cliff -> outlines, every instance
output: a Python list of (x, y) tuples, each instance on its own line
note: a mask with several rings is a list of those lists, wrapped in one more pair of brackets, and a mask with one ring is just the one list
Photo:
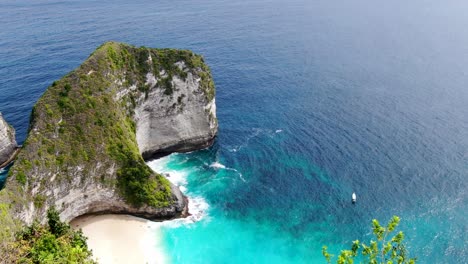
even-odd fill
[(1, 113), (0, 114), (0, 166), (9, 160), (14, 154), (17, 147), (17, 144), (15, 138), (15, 131), (4, 119)]
[(94, 213), (124, 213), (152, 219), (172, 218), (186, 214), (187, 203), (185, 198), (178, 188), (169, 183), (167, 179), (147, 167), (143, 159), (171, 152), (193, 150), (210, 146), (217, 132), (217, 123), (214, 94), (215, 90), (210, 71), (201, 56), (185, 50), (139, 48), (109, 41), (100, 47), (79, 67), (51, 85), (36, 104), (32, 112), (29, 134), (18, 158), (11, 170), (4, 189), (0, 193), (0, 207), (5, 207), (14, 221), (31, 224), (35, 218), (43, 222), (48, 209), (54, 206), (59, 212), (62, 220), (69, 221), (80, 215)]

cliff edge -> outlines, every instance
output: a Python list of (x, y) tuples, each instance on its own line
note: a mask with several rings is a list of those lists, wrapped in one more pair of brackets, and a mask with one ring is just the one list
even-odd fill
[(12, 127), (6, 122), (1, 113), (0, 114), (0, 167), (5, 163), (6, 163), (11, 159), (14, 154), (17, 147), (17, 145), (15, 137), (15, 131), (13, 127)]
[(186, 50), (156, 49), (137, 47), (115, 42), (108, 42), (101, 46), (79, 67), (51, 85), (37, 102), (32, 112), (29, 133), (22, 150), (10, 172), (4, 189), (0, 193), (0, 207), (15, 220), (30, 225), (34, 219), (44, 222), (47, 210), (53, 206), (59, 211), (62, 220), (69, 221), (80, 215), (95, 213), (124, 213), (151, 219), (173, 218), (186, 214), (187, 202), (177, 186), (173, 186), (166, 178), (154, 172), (145, 164), (144, 159), (173, 152), (182, 152), (208, 147), (213, 141), (218, 131), (215, 102), (215, 89), (209, 68), (204, 62), (202, 57)]

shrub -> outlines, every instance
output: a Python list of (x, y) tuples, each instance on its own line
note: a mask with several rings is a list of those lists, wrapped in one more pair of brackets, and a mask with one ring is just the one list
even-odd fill
[[(389, 222), (386, 227), (381, 226), (379, 222), (375, 219), (372, 221), (373, 229), (373, 233), (377, 240), (375, 241), (371, 240), (369, 244), (362, 243), (358, 240), (354, 241), (351, 247), (351, 250), (342, 250), (337, 259), (337, 264), (350, 264), (354, 263), (354, 257), (361, 257), (365, 262), (363, 263), (380, 264), (389, 264), (393, 263), (404, 264), (415, 264), (417, 259), (408, 257), (408, 252), (403, 242), (404, 238), (403, 232), (399, 232), (394, 236), (388, 239), (388, 235), (394, 231), (400, 222), (400, 218), (398, 216), (394, 216)], [(328, 263), (330, 264), (333, 255), (329, 254), (326, 245), (322, 249), (322, 253)]]
[(53, 206), (52, 208), (48, 210), (47, 214), (48, 220), (49, 230), (50, 228), (51, 233), (58, 237), (61, 236), (69, 231), (69, 226), (65, 223), (61, 222), (59, 214)]
[(87, 239), (81, 231), (73, 231), (68, 224), (61, 222), (55, 209), (50, 209), (47, 214), (48, 216), (48, 226), (39, 225), (36, 221), (30, 226), (25, 227), (16, 234), (15, 240), (2, 248), (2, 255), (0, 255), (0, 263), (51, 263), (81, 263), (90, 264), (95, 262), (91, 259), (92, 255), (86, 244)]

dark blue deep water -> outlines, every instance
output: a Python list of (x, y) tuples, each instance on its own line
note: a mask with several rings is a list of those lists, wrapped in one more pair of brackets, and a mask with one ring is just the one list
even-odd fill
[[(187, 194), (204, 199), (209, 206), (205, 219), (193, 225), (164, 229), (164, 246), (170, 260), (175, 263), (322, 263), (321, 246), (327, 244), (335, 251), (356, 239), (369, 240), (371, 219), (377, 218), (384, 222), (395, 214), (400, 216), (411, 253), (419, 257), (420, 263), (468, 263), (468, 185), (468, 2), (459, 0), (438, 1), (434, 0), (394, 1), (366, 0), (340, 1), (335, 0), (175, 1), (21, 1), (1, 0), (0, 8), (0, 111), (16, 129), (19, 143), (25, 140), (31, 107), (51, 83), (76, 67), (101, 43), (112, 40), (153, 47), (168, 47), (189, 49), (204, 55), (211, 68), (217, 87), (217, 101), (220, 130), (216, 144), (210, 149), (182, 155), (172, 155), (164, 160), (166, 169), (185, 173)], [(350, 200), (352, 191), (358, 194), (358, 203), (352, 207)]]

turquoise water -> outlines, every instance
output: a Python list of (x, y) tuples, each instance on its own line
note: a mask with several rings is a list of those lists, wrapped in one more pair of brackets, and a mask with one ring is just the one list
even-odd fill
[[(266, 163), (270, 157), (255, 152), (255, 141), (280, 142), (285, 139), (282, 130), (256, 132), (245, 143), (237, 147), (224, 149), (218, 144), (211, 149), (185, 154), (175, 154), (149, 163), (151, 167), (158, 171), (171, 174), (169, 179), (179, 185), (190, 198), (196, 221), (183, 224), (162, 224), (164, 250), (173, 263), (323, 263), (320, 248), (326, 244), (333, 251), (337, 252), (354, 239), (367, 240), (371, 238), (370, 222), (363, 220), (377, 217), (386, 222), (393, 213), (403, 218), (402, 229), (406, 232), (410, 251), (417, 255), (422, 263), (455, 263), (463, 259), (466, 250), (464, 229), (453, 231), (453, 227), (463, 223), (466, 213), (457, 209), (459, 201), (442, 201), (433, 198), (429, 204), (420, 203), (421, 208), (410, 211), (393, 207), (377, 207), (373, 212), (367, 205), (361, 205), (361, 197), (356, 205), (351, 205), (348, 190), (341, 188), (341, 195), (339, 183), (335, 182), (324, 172), (312, 166), (305, 160), (288, 158), (287, 153), (279, 163), (274, 166), (280, 175), (286, 171), (299, 171), (297, 176), (286, 173), (284, 178), (273, 182), (268, 174), (255, 175), (256, 168), (242, 169), (242, 166), (223, 158), (223, 151), (232, 157), (247, 150), (252, 160), (263, 159)], [(314, 198), (322, 190), (327, 190), (326, 197)], [(323, 199), (319, 203), (315, 199)]]
[(8, 170), (10, 166), (7, 167), (3, 169), (0, 169), (0, 186), (4, 186), (3, 185), (7, 177)]
[[(319, 223), (312, 224), (302, 238), (288, 234), (277, 223), (286, 220), (293, 226), (303, 221), (299, 219), (303, 213), (291, 211), (282, 213), (294, 214), (287, 217), (283, 215), (281, 221), (260, 221), (256, 218), (261, 215), (265, 217), (277, 210), (283, 208), (271, 208), (265, 212), (256, 212), (250, 207), (245, 213), (230, 208), (229, 204), (241, 199), (237, 196), (228, 197), (227, 193), (240, 189), (249, 188), (249, 179), (241, 172), (233, 168), (226, 167), (208, 151), (203, 151), (187, 155), (176, 154), (162, 159), (164, 165), (155, 167), (164, 172), (170, 173), (171, 177), (177, 177), (177, 181), (189, 196), (191, 205), (197, 221), (186, 223), (182, 225), (166, 223), (162, 227), (163, 239), (166, 253), (169, 259), (176, 263), (282, 263), (286, 262), (300, 263), (307, 259), (322, 262), (320, 250), (315, 250), (316, 240), (325, 235), (318, 229), (313, 228)], [(274, 189), (269, 190), (274, 196)], [(326, 226), (325, 222), (318, 225)]]
[[(203, 55), (210, 66), (217, 86), (217, 104), (220, 129), (216, 144), (207, 150), (170, 156), (161, 161), (160, 169), (170, 171), (198, 207), (195, 224), (163, 227), (165, 251), (175, 263), (321, 263), (320, 250), (324, 243), (337, 250), (355, 239), (366, 240), (370, 235), (370, 221), (375, 217), (385, 222), (394, 214), (400, 215), (410, 250), (423, 263), (468, 263), (468, 219), (467, 215), (468, 135), (468, 2), (459, 0), (447, 1), (426, 0), (396, 1), (277, 0), (221, 1), (198, 0), (162, 1), (22, 1), (5, 0), (0, 2), (0, 111), (17, 130), (19, 144), (26, 136), (31, 108), (49, 84), (79, 65), (101, 43), (112, 40), (153, 47), (168, 47), (190, 49)], [(350, 199), (352, 191), (357, 193), (358, 203), (352, 206)]]

